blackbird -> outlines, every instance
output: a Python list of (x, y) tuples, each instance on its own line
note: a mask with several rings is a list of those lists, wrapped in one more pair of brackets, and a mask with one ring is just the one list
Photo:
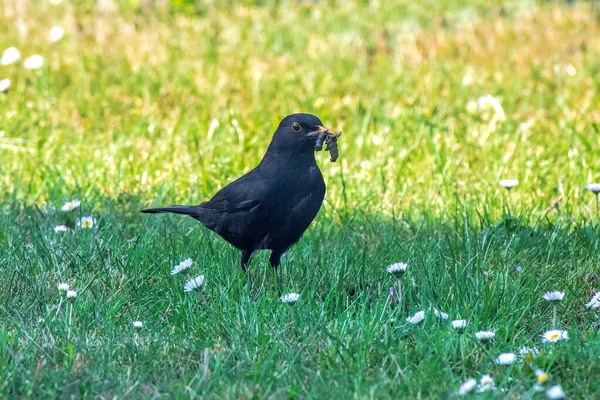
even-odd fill
[(335, 141), (338, 135), (323, 126), (318, 117), (308, 114), (292, 114), (283, 119), (276, 130), (264, 156), (258, 165), (249, 172), (221, 189), (210, 200), (195, 206), (176, 205), (168, 207), (145, 209), (142, 213), (171, 213), (189, 215), (219, 235), (232, 245), (241, 251), (241, 267), (247, 275), (250, 287), (252, 286), (248, 268), (251, 256), (258, 250), (271, 250), (270, 264), (275, 270), (278, 292), (281, 296), (281, 280), (278, 272), (281, 256), (298, 241), (315, 217), (323, 201), (326, 188), (321, 172), (316, 162), (314, 152), (322, 147), (323, 137)]

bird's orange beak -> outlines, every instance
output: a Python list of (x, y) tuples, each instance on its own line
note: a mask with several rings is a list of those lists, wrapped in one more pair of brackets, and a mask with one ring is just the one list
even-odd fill
[(317, 132), (320, 133), (326, 133), (330, 135), (336, 135), (335, 132), (334, 132), (328, 128), (322, 126), (318, 126)]

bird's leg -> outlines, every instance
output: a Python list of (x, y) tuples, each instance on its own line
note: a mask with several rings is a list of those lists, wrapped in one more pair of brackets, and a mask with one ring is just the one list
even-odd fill
[(248, 283), (249, 291), (253, 290), (252, 289), (252, 282), (250, 273), (248, 270), (248, 268), (252, 252), (245, 250), (242, 251), (241, 260), (241, 266), (246, 276)]
[(274, 269), (276, 277), (278, 291), (278, 295), (281, 296), (282, 294), (282, 287), (280, 275), (278, 269), (280, 262), (281, 254), (273, 251), (271, 254), (270, 259), (269, 259), (271, 267)]

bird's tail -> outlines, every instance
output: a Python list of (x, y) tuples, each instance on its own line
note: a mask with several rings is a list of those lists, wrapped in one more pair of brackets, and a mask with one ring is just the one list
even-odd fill
[(188, 215), (196, 217), (198, 213), (198, 206), (190, 206), (176, 205), (174, 206), (165, 207), (159, 208), (155, 208), (145, 209), (140, 212), (144, 213), (170, 213)]

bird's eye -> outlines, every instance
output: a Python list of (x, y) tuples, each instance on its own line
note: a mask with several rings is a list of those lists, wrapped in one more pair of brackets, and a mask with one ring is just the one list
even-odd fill
[(297, 133), (301, 131), (301, 125), (299, 123), (295, 122), (293, 122), (292, 126), (292, 130)]

